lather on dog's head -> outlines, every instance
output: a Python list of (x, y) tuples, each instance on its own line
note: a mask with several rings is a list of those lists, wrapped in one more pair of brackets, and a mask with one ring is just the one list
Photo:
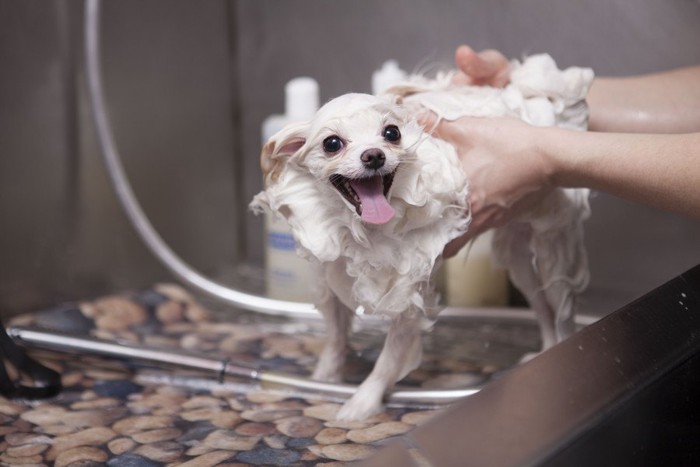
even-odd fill
[(339, 195), (361, 218), (366, 224), (385, 224), (394, 217), (395, 212), (389, 202), (390, 192), (398, 169), (420, 138), (421, 130), (415, 122), (409, 119), (404, 109), (389, 97), (381, 98), (363, 94), (347, 94), (331, 101), (322, 107), (311, 121), (290, 125), (279, 132), (266, 144), (261, 155), (261, 163), (267, 186), (277, 182), (286, 163), (303, 167), (321, 183), (332, 189), (333, 195)]
[(448, 241), (465, 230), (468, 223), (467, 183), (454, 150), (449, 144), (425, 133), (410, 111), (393, 96), (374, 96), (362, 94), (345, 94), (324, 105), (310, 121), (288, 125), (273, 136), (264, 147), (261, 156), (261, 165), (265, 180), (265, 189), (254, 198), (250, 208), (257, 212), (267, 209), (286, 218), (296, 239), (302, 247), (301, 253), (321, 261), (332, 261), (343, 255), (357, 261), (382, 262), (402, 270), (407, 268), (403, 252), (411, 252), (410, 263), (420, 263), (423, 255), (428, 268)]

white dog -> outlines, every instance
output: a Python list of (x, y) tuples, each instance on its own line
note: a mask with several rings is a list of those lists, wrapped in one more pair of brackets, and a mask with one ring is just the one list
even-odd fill
[[(414, 118), (426, 108), (451, 121), (464, 115), (481, 116), (513, 115), (535, 124), (586, 128), (585, 97), (593, 72), (583, 69), (558, 70), (549, 56), (540, 55), (512, 65), (511, 84), (506, 88), (452, 86), (449, 74), (432, 80), (415, 77), (380, 97), (350, 93), (326, 103), (311, 121), (290, 125), (273, 136), (262, 151), (261, 162), (266, 188), (250, 203), (255, 212), (267, 208), (287, 218), (303, 255), (318, 265), (318, 285), (316, 305), (327, 323), (328, 340), (314, 372), (315, 380), (340, 382), (354, 311), (362, 306), (365, 313), (383, 315), (392, 320), (384, 347), (370, 375), (338, 413), (339, 419), (363, 419), (381, 410), (383, 394), (421, 362), (421, 331), (435, 319), (440, 309), (430, 276), (439, 264), (445, 243), (465, 232), (469, 224), (468, 185), (453, 146), (424, 132)], [(588, 277), (581, 222), (588, 215), (587, 190), (557, 190), (525, 217), (498, 231), (494, 241), (498, 256), (538, 314), (545, 349), (573, 333), (574, 296), (585, 287)]]

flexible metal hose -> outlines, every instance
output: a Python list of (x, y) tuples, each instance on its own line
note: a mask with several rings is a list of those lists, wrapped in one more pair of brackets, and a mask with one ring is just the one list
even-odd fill
[(215, 282), (205, 277), (193, 269), (174, 253), (156, 231), (144, 213), (134, 194), (123, 168), (111, 129), (105, 103), (100, 66), (100, 0), (87, 0), (85, 16), (85, 62), (89, 99), (102, 156), (117, 196), (125, 212), (138, 234), (153, 254), (177, 279), (210, 296), (242, 309), (274, 314), (309, 315), (316, 316), (317, 312), (311, 304), (271, 299), (250, 294)]

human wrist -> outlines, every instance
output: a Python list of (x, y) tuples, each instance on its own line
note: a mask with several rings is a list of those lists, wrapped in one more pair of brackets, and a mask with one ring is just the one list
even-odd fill
[(571, 139), (581, 132), (553, 127), (540, 127), (535, 135), (536, 141), (536, 152), (540, 160), (541, 170), (547, 185), (559, 187), (563, 187), (567, 185), (568, 174), (572, 171), (572, 161), (568, 155), (570, 151), (567, 148), (572, 144), (576, 143)]
[(543, 184), (556, 187), (558, 175), (561, 169), (561, 162), (558, 157), (558, 152), (557, 148), (559, 145), (558, 141), (561, 137), (557, 128), (551, 127), (535, 127), (535, 131), (531, 134), (533, 138), (532, 151), (535, 157), (535, 163), (538, 164), (538, 169), (543, 179)]

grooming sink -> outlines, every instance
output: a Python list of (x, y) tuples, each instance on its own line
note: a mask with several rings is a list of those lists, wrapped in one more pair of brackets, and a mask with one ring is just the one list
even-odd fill
[(423, 465), (446, 466), (488, 466), (539, 465), (567, 466), (616, 465), (700, 465), (700, 296), (700, 270), (698, 266), (608, 316), (487, 386), (477, 394), (458, 403), (454, 408), (408, 434), (368, 461), (366, 465), (397, 466)]
[[(192, 369), (167, 367), (148, 363), (145, 350), (194, 357), (203, 355), (268, 372), (303, 378), (310, 373), (323, 340), (323, 325), (319, 319), (293, 319), (219, 309), (213, 304), (199, 301), (177, 286), (161, 285), (148, 290), (105, 297), (17, 317), (8, 331), (47, 363), (63, 372), (64, 391), (53, 399), (37, 402), (0, 400), (5, 432), (3, 462), (18, 462), (30, 439), (47, 445), (31, 458), (38, 462), (63, 462), (67, 452), (81, 460), (118, 465), (145, 465), (149, 462), (243, 463), (253, 465), (316, 465), (320, 463), (362, 461), (369, 465), (499, 466), (518, 465), (642, 465), (666, 459), (675, 465), (697, 465), (700, 454), (696, 441), (700, 432), (699, 407), (696, 395), (700, 387), (700, 266), (603, 319), (590, 324), (568, 340), (520, 366), (518, 360), (539, 347), (539, 334), (532, 312), (516, 309), (450, 310), (425, 337), (425, 362), (401, 383), (402, 391), (468, 389), (472, 395), (453, 403), (414, 400), (392, 401), (384, 413), (365, 422), (337, 422), (333, 419), (344, 397)], [(371, 367), (383, 341), (382, 323), (365, 316), (359, 322), (345, 380), (357, 384)], [(136, 359), (82, 348), (79, 359), (65, 358), (73, 350), (25, 340), (20, 330), (90, 338), (143, 350)], [(120, 320), (108, 319), (119, 310)]]

